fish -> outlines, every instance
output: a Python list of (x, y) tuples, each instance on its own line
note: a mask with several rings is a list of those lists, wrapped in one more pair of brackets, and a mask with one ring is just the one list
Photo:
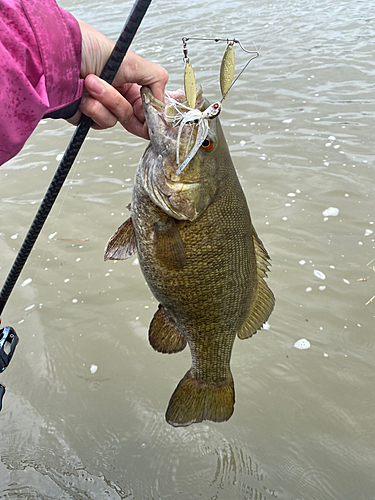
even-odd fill
[[(144, 112), (149, 131), (150, 141), (137, 166), (130, 208), (130, 217), (118, 228), (105, 247), (104, 259), (125, 260), (137, 252), (141, 270), (152, 293), (160, 304), (150, 324), (148, 335), (151, 346), (158, 352), (170, 354), (180, 352), (188, 345), (191, 353), (191, 367), (178, 384), (170, 399), (166, 414), (166, 421), (173, 426), (180, 427), (204, 421), (225, 422), (233, 415), (235, 400), (234, 384), (230, 366), (231, 354), (235, 338), (247, 339), (257, 332), (268, 319), (274, 307), (275, 297), (265, 281), (270, 265), (270, 258), (252, 223), (246, 199), (231, 158), (227, 143), (218, 117), (211, 120), (206, 138), (184, 169), (178, 175), (177, 146), (180, 158), (187, 158), (198, 133), (197, 123), (184, 123), (181, 131), (177, 117), (188, 110), (184, 89), (166, 93), (165, 104), (155, 98), (148, 87), (141, 87), (141, 93)], [(211, 105), (203, 96), (202, 89), (197, 87), (195, 108), (202, 112)]]

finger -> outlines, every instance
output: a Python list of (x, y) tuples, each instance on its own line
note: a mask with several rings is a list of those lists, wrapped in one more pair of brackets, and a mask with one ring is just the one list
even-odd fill
[(112, 127), (118, 122), (117, 117), (100, 102), (90, 96), (86, 96), (81, 99), (81, 102), (79, 108), (80, 111), (92, 119), (95, 123), (92, 128), (104, 129)]
[(80, 110), (78, 108), (78, 111), (70, 118), (66, 120), (69, 123), (73, 125), (77, 126), (80, 120), (82, 114)]
[[(116, 116), (112, 113), (100, 102), (89, 95), (82, 98), (79, 110), (94, 120), (93, 129), (103, 129), (113, 127), (118, 121)], [(136, 103), (135, 109), (138, 109), (137, 114), (133, 114), (133, 109), (129, 103), (126, 104), (131, 108), (131, 118), (120, 122), (126, 130), (133, 134), (146, 139), (149, 139), (147, 124), (145, 123), (139, 88), (134, 91), (136, 95), (138, 90), (138, 97)], [(139, 109), (141, 110), (140, 117), (138, 117)]]
[[(117, 123), (117, 117), (110, 112), (105, 106), (95, 99), (90, 96), (86, 96), (82, 98), (79, 110), (94, 120), (93, 129), (104, 129), (112, 127)], [(120, 123), (129, 132), (142, 138), (149, 140), (148, 127), (144, 120), (140, 120), (136, 115), (132, 115), (130, 119)], [(141, 101), (139, 106), (142, 106)]]
[(94, 75), (88, 75), (85, 79), (85, 87), (92, 97), (93, 97), (115, 116), (120, 123), (126, 123), (133, 115), (133, 109), (131, 105), (124, 96), (117, 91), (114, 87), (105, 82), (105, 81)]
[(160, 81), (160, 80), (153, 83), (148, 84), (149, 87), (151, 91), (154, 96), (155, 97), (162, 102), (165, 103), (165, 89), (166, 81)]
[(150, 139), (146, 122), (142, 122), (135, 116), (133, 116), (133, 117), (130, 121), (125, 124), (122, 124), (125, 129), (129, 132), (137, 136), (148, 140)]
[[(145, 118), (143, 109), (141, 93), (140, 92), (141, 87), (136, 84), (132, 84), (128, 87), (125, 95), (127, 100), (131, 104), (133, 111), (133, 113), (138, 119), (141, 123), (145, 123)], [(121, 92), (122, 90), (120, 87), (119, 91)]]
[(165, 86), (168, 80), (168, 73), (164, 68), (153, 63), (137, 55), (130, 51), (129, 50), (115, 78), (113, 83), (115, 87), (123, 85), (124, 82), (132, 83), (136, 83), (141, 86), (144, 85), (150, 87), (151, 90), (156, 98), (164, 102), (164, 96)]

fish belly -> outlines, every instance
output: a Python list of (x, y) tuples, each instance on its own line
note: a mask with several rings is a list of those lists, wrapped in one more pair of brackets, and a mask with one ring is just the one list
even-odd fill
[[(141, 269), (153, 294), (168, 314), (169, 322), (179, 334), (187, 340), (192, 354), (192, 366), (180, 383), (171, 398), (166, 417), (172, 425), (181, 426), (207, 419), (215, 421), (227, 420), (233, 412), (234, 402), (234, 387), (230, 367), (230, 358), (234, 339), (249, 314), (256, 281), (256, 265), (250, 216), (244, 197), (237, 203), (229, 203), (223, 192), (196, 221), (174, 221), (182, 240), (185, 254), (182, 266), (177, 265), (178, 259), (161, 259), (158, 250), (156, 229), (170, 224), (169, 217), (151, 201), (141, 185), (134, 190), (132, 205), (132, 217), (137, 243), (137, 247)], [(166, 330), (166, 322), (158, 321), (159, 334)], [(161, 352), (175, 352), (165, 350)]]

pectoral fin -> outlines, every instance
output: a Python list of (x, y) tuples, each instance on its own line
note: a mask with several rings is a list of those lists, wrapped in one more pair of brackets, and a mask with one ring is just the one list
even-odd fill
[(257, 285), (256, 296), (253, 301), (251, 309), (247, 319), (241, 329), (237, 334), (240, 339), (245, 339), (250, 337), (259, 330), (269, 317), (274, 307), (275, 301), (273, 293), (263, 279), (266, 278), (270, 263), (269, 262), (270, 258), (263, 244), (253, 228), (253, 237), (257, 266)]
[(159, 259), (168, 267), (174, 269), (181, 269), (184, 267), (186, 258), (185, 247), (175, 221), (173, 218), (169, 218), (164, 222), (157, 222), (154, 224), (155, 234), (155, 239), (156, 251)]
[(170, 354), (180, 352), (185, 348), (187, 343), (184, 335), (180, 333), (173, 319), (165, 308), (161, 305), (159, 305), (159, 309), (155, 314), (149, 328), (149, 341), (151, 345), (156, 351)]
[(127, 259), (133, 255), (137, 251), (137, 247), (133, 224), (131, 218), (129, 218), (123, 223), (111, 237), (108, 241), (105, 248), (104, 253), (104, 260), (123, 260)]

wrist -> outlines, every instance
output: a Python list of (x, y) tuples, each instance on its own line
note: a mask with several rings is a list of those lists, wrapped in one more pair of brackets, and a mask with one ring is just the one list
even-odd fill
[(114, 42), (88, 24), (81, 20), (77, 20), (81, 31), (82, 39), (81, 73), (81, 77), (84, 78), (90, 74), (100, 75), (100, 74), (110, 55), (114, 46)]

